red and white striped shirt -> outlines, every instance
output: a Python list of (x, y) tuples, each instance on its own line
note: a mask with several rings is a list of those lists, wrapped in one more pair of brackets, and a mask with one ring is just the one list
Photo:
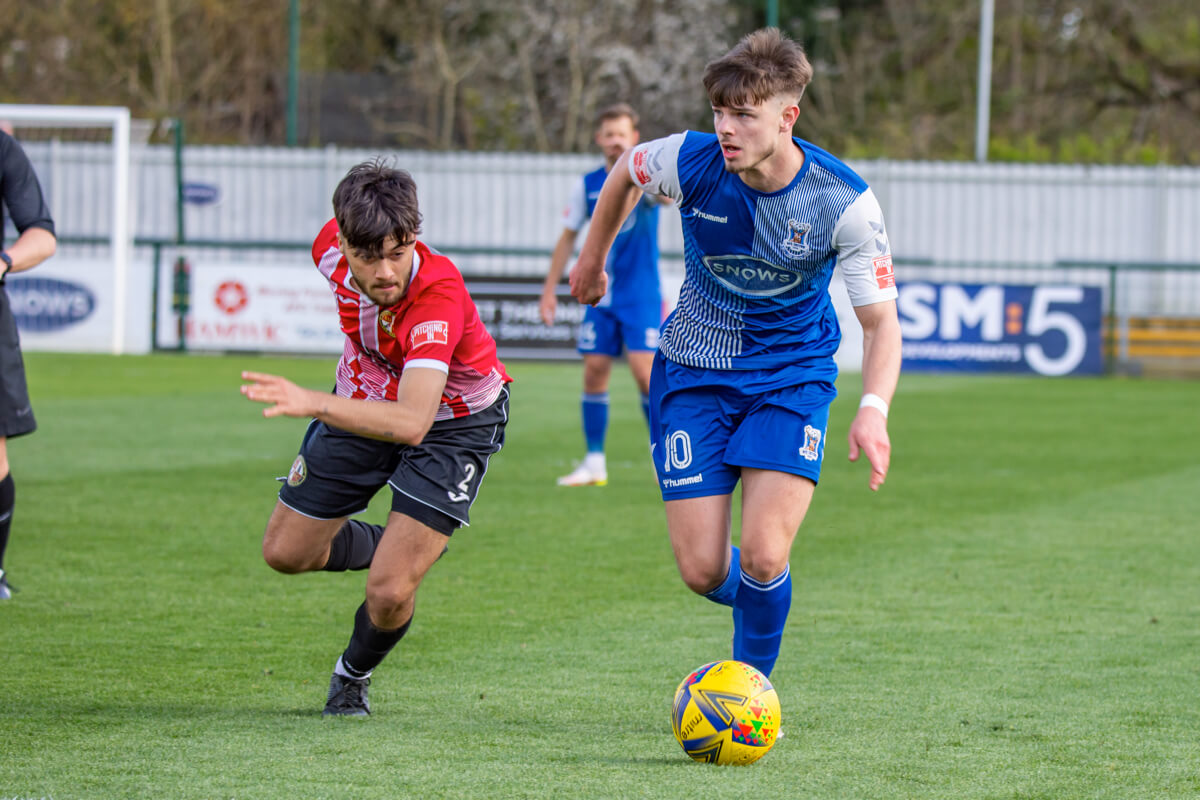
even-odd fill
[(317, 269), (327, 278), (337, 300), (341, 329), (347, 338), (336, 372), (336, 394), (350, 398), (396, 401), (400, 374), (410, 366), (440, 369), (448, 375), (435, 421), (465, 416), (491, 406), (505, 384), (511, 381), (497, 355), (495, 342), (482, 323), (457, 266), (419, 241), (415, 245), (412, 274), (404, 297), (389, 308), (376, 305), (354, 284), (347, 261), (338, 249), (336, 220), (329, 220), (315, 240), (312, 253)]

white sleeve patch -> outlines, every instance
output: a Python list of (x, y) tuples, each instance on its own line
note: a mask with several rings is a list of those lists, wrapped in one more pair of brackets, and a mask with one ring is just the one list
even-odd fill
[(852, 305), (861, 306), (895, 299), (897, 295), (891, 250), (880, 206), (872, 191), (868, 188), (845, 210), (834, 227), (833, 244), (838, 254), (837, 263), (841, 271)]
[(647, 194), (665, 195), (672, 198), (679, 203), (682, 199), (678, 170), (678, 158), (680, 149), (686, 134), (680, 133), (665, 138), (653, 140), (633, 148), (628, 163), (631, 179)]
[(405, 371), (411, 368), (426, 368), (438, 370), (444, 374), (448, 374), (448, 363), (434, 359), (411, 359), (404, 364), (403, 370)]
[(573, 231), (579, 231), (587, 220), (587, 204), (583, 179), (579, 178), (575, 182), (562, 215), (562, 224), (564, 228)]

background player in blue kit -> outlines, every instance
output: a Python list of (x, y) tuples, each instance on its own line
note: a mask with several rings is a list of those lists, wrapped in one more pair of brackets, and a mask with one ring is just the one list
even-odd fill
[[(625, 218), (606, 262), (611, 288), (595, 306), (586, 310), (577, 345), (584, 362), (582, 417), (587, 453), (584, 460), (574, 471), (558, 480), (560, 486), (606, 485), (607, 481), (605, 443), (608, 421), (608, 389), (613, 360), (624, 352), (641, 395), (643, 411), (648, 416), (648, 386), (663, 310), (658, 264), (658, 199), (643, 197)], [(574, 248), (578, 232), (591, 216), (604, 181), (619, 157), (638, 142), (637, 114), (628, 104), (610, 106), (599, 114), (594, 140), (604, 153), (605, 164), (577, 180), (563, 215), (563, 229), (552, 254), (550, 268), (544, 284), (540, 307), (542, 319), (548, 325), (553, 324), (557, 305), (556, 288)]]
[[(755, 31), (706, 68), (704, 82), (713, 109), (715, 134), (688, 132), (649, 142), (623, 155), (609, 175), (592, 217), (592, 227), (571, 277), (572, 294), (584, 304), (598, 302), (608, 281), (603, 269), (606, 251), (641, 191), (669, 195), (679, 204), (685, 244), (685, 277), (678, 305), (664, 324), (651, 380), (651, 435), (672, 546), (682, 578), (690, 589), (734, 610), (733, 656), (769, 674), (775, 664), (791, 600), (789, 552), (818, 482), (837, 369), (833, 358), (842, 337), (828, 290), (833, 269), (839, 267), (863, 332), (862, 399), (848, 436), (851, 461), (864, 452), (870, 464), (869, 488), (876, 491), (886, 478), (891, 453), (885, 418), (899, 375), (901, 346), (891, 254), (880, 207), (866, 183), (843, 163), (817, 147), (792, 136), (800, 98), (813, 73), (802, 48), (773, 28)], [(740, 478), (743, 492), (741, 548), (731, 547), (731, 496)]]

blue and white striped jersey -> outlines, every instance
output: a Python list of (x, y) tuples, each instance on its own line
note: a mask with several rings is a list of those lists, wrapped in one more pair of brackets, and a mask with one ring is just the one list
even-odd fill
[(635, 146), (628, 163), (631, 177), (646, 192), (674, 197), (681, 211), (685, 256), (685, 276), (678, 305), (663, 326), (659, 349), (667, 359), (695, 367), (744, 370), (800, 368), (800, 379), (830, 379), (841, 335), (828, 287), (834, 269), (839, 265), (852, 303), (857, 306), (891, 300), (897, 296), (889, 244), (880, 207), (868, 185), (840, 160), (804, 140), (793, 139), (805, 154), (804, 165), (789, 185), (773, 193), (758, 192), (726, 169), (717, 136), (690, 131)]

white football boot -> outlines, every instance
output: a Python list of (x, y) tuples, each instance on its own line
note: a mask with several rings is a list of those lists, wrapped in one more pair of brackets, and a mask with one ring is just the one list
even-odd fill
[(571, 473), (557, 479), (557, 485), (570, 487), (587, 486), (606, 486), (608, 481), (604, 453), (588, 453), (583, 462), (576, 467)]

